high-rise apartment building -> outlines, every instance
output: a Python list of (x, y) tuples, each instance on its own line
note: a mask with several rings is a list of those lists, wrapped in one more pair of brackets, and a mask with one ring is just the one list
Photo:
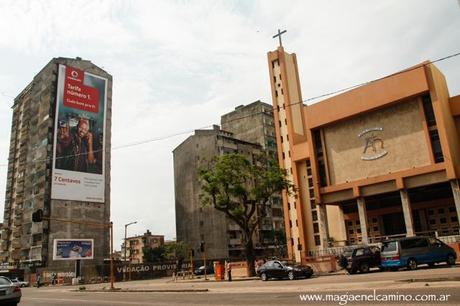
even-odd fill
[[(266, 103), (260, 101), (256, 101), (247, 105), (241, 105), (235, 108), (235, 110), (221, 116), (221, 121), (222, 129), (232, 133), (235, 138), (260, 145), (264, 153), (277, 160), (277, 151), (275, 130), (273, 112), (273, 107)], [(271, 198), (270, 203), (271, 209), (269, 209), (267, 218), (264, 220), (267, 236), (270, 236), (269, 232), (278, 231), (284, 231), (284, 220), (283, 216), (281, 194), (276, 194)], [(272, 228), (266, 225), (271, 222)], [(270, 239), (264, 239), (267, 241)]]
[[(109, 247), (109, 230), (107, 226), (110, 219), (110, 168), (112, 76), (86, 59), (54, 58), (35, 76), (29, 85), (14, 99), (4, 214), (4, 222), (1, 235), (0, 258), (2, 262), (11, 264), (30, 272), (35, 269), (53, 272), (75, 272), (75, 259), (81, 259), (81, 270), (85, 273), (95, 272), (94, 267), (108, 257)], [(40, 222), (32, 222), (32, 214), (41, 210), (45, 219)], [(87, 222), (103, 224), (103, 226), (88, 226)], [(71, 220), (81, 224), (65, 222), (61, 220)]]
[[(183, 242), (190, 248), (199, 250), (201, 242), (205, 242), (206, 249), (208, 258), (218, 258), (239, 257), (243, 249), (242, 237), (238, 226), (228, 220), (223, 212), (218, 211), (212, 207), (203, 207), (200, 199), (201, 191), (201, 186), (199, 178), (199, 169), (208, 165), (213, 158), (224, 154), (239, 152), (251, 155), (262, 151), (259, 145), (239, 140), (233, 137), (232, 133), (221, 130), (216, 124), (211, 130), (196, 130), (194, 135), (190, 136), (173, 151), (174, 159), (176, 224), (177, 242)], [(204, 254), (195, 253), (198, 259)]]
[[(267, 154), (275, 158), (277, 150), (272, 106), (260, 101), (256, 101), (247, 105), (241, 105), (221, 117), (222, 130), (217, 125), (211, 130), (198, 130), (174, 150), (175, 187), (176, 203), (176, 228), (177, 240), (184, 242), (191, 248), (197, 249), (201, 241), (205, 242), (209, 258), (240, 258), (243, 254), (242, 234), (238, 226), (226, 218), (224, 214), (211, 207), (203, 207), (200, 200), (201, 188), (198, 176), (199, 169), (206, 166), (212, 159), (223, 154), (234, 153), (241, 153), (250, 156), (254, 154)], [(285, 251), (284, 222), (281, 195), (275, 195), (270, 199), (269, 208), (253, 238), (257, 255), (283, 255)]]

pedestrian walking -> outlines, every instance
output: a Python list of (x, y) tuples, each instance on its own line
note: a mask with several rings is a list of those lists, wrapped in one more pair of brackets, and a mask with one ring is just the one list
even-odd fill
[(37, 272), (36, 277), (36, 287), (39, 288), (40, 286), (41, 278), (40, 273)]
[(230, 283), (232, 280), (232, 266), (230, 262), (226, 262), (227, 278)]

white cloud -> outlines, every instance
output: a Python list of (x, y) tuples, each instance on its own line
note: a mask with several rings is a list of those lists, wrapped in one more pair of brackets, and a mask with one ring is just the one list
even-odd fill
[[(456, 1), (434, 1), (426, 0), (365, 2), (361, 1), (184, 1), (64, 1), (1, 1), (0, 7), (0, 91), (12, 96), (17, 95), (52, 57), (83, 57), (104, 68), (114, 76), (112, 142), (114, 147), (146, 139), (151, 139), (218, 123), (221, 115), (230, 111), (237, 105), (250, 103), (258, 99), (271, 103), (266, 53), (276, 48), (278, 42), (272, 38), (278, 28), (287, 30), (283, 43), (287, 52), (297, 52), (303, 99), (380, 77), (423, 61), (458, 52), (460, 37), (459, 7)], [(137, 219), (140, 223), (131, 227), (129, 232), (140, 234), (148, 228), (155, 233), (164, 233), (171, 239), (175, 233), (172, 151), (187, 134), (164, 140), (112, 151), (112, 216), (116, 226), (116, 238), (119, 242), (123, 234), (123, 224)], [(12, 99), (0, 95), (0, 165), (7, 161)], [(460, 94), (460, 58), (437, 64), (447, 77), (451, 94)], [(0, 195), (5, 191), (6, 167), (0, 167)]]

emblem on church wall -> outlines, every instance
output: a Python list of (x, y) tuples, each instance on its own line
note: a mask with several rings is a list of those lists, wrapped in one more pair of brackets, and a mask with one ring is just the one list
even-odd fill
[(367, 161), (378, 159), (383, 157), (388, 154), (384, 147), (384, 143), (383, 139), (379, 136), (379, 132), (383, 131), (383, 128), (379, 127), (374, 127), (376, 128), (371, 128), (363, 130), (362, 132), (358, 134), (358, 138), (362, 138), (364, 141), (364, 148), (362, 154), (361, 159)]

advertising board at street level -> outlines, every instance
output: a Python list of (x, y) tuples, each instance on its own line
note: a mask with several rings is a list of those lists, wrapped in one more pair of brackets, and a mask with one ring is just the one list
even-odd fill
[(53, 260), (70, 260), (93, 259), (94, 257), (94, 239), (54, 239), (53, 246)]

